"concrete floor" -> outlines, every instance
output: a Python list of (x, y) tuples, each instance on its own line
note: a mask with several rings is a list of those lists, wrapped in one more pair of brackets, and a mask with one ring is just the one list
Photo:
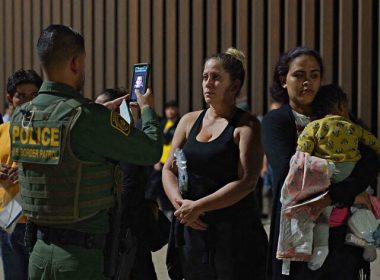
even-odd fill
[[(165, 266), (166, 251), (167, 247), (166, 246), (162, 248), (162, 249), (155, 253), (153, 253), (153, 260), (155, 267), (157, 275), (158, 280), (170, 280), (167, 274), (166, 265)], [(377, 252), (377, 259), (373, 262), (371, 264), (371, 280), (380, 280), (380, 249), (378, 249)], [(269, 225), (268, 221), (264, 221), (264, 227), (266, 230), (268, 234), (269, 231)]]
[[(153, 260), (155, 267), (157, 275), (158, 280), (170, 280), (167, 274), (166, 266), (165, 263), (166, 253), (167, 247), (165, 246), (160, 250), (154, 253), (153, 254)], [(378, 249), (377, 252), (378, 258), (372, 263), (371, 264), (371, 280), (380, 280), (380, 249)], [(0, 262), (0, 280), (3, 280), (4, 278), (2, 274), (2, 262)], [(269, 226), (270, 225), (266, 224), (264, 226), (268, 233)]]

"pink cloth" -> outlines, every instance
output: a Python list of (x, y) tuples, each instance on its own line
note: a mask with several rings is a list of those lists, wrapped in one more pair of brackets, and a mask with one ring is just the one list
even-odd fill
[(380, 199), (378, 197), (372, 196), (371, 195), (369, 196), (373, 211), (372, 211), (374, 215), (377, 218), (375, 219), (380, 219)]
[(290, 168), (281, 191), (281, 199), (282, 207), (279, 238), (276, 258), (280, 259), (284, 259), (296, 261), (308, 261), (312, 255), (313, 234), (313, 230), (316, 220), (323, 210), (323, 208), (310, 205), (299, 206), (291, 209), (286, 209), (287, 207), (295, 205), (308, 198), (327, 190), (330, 184), (330, 179), (331, 173), (327, 160), (312, 156), (310, 154), (297, 151), (290, 161)]
[(329, 218), (329, 227), (337, 227), (342, 225), (345, 224), (348, 218), (349, 214), (349, 208), (347, 207), (343, 207), (345, 208), (333, 208), (333, 209)]

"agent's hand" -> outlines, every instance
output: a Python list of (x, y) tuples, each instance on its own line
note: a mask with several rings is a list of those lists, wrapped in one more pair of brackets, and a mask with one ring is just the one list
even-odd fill
[(103, 105), (110, 110), (118, 110), (120, 105), (121, 104), (123, 100), (125, 100), (129, 98), (129, 94), (123, 96), (118, 98), (111, 101), (105, 102)]
[(153, 105), (154, 103), (152, 91), (148, 88), (145, 94), (141, 94), (139, 90), (137, 88), (135, 91), (137, 99), (137, 102), (140, 108), (140, 110), (142, 110), (146, 107), (148, 107), (148, 106), (153, 108)]

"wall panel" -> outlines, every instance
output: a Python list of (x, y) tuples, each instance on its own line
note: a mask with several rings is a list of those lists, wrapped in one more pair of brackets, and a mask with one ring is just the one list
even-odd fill
[[(324, 83), (338, 82), (349, 95), (352, 111), (358, 114), (375, 132), (379, 133), (380, 111), (377, 105), (370, 101), (374, 97), (380, 105), (380, 71), (376, 68), (380, 65), (379, 26), (380, 5), (374, 0), (206, 0), (117, 0), (113, 1), (97, 0), (0, 0), (0, 52), (3, 58), (0, 67), (0, 89), (5, 92), (6, 77), (19, 68), (32, 68), (41, 73), (40, 66), (36, 52), (36, 45), (41, 30), (52, 23), (63, 23), (72, 26), (84, 35), (86, 44), (86, 81), (84, 92), (85, 97), (93, 98), (106, 87), (124, 86), (129, 88), (132, 64), (139, 62), (148, 62), (152, 64), (151, 86), (154, 92), (157, 111), (162, 115), (164, 103), (172, 99), (178, 99), (181, 113), (204, 108), (202, 92), (202, 74), (204, 60), (210, 55), (233, 46), (242, 50), (247, 56), (247, 71), (245, 84), (239, 102), (246, 102), (256, 114), (266, 113), (270, 100), (268, 95), (274, 68), (281, 52), (300, 44), (317, 48), (322, 54), (325, 64)], [(0, 112), (4, 106), (4, 96), (0, 100)]]

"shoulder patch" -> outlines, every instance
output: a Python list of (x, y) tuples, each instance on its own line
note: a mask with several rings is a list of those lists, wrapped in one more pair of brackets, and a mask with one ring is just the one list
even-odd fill
[(118, 130), (127, 136), (129, 135), (130, 131), (130, 126), (127, 121), (122, 118), (117, 112), (113, 111), (111, 111), (110, 123), (112, 127)]

